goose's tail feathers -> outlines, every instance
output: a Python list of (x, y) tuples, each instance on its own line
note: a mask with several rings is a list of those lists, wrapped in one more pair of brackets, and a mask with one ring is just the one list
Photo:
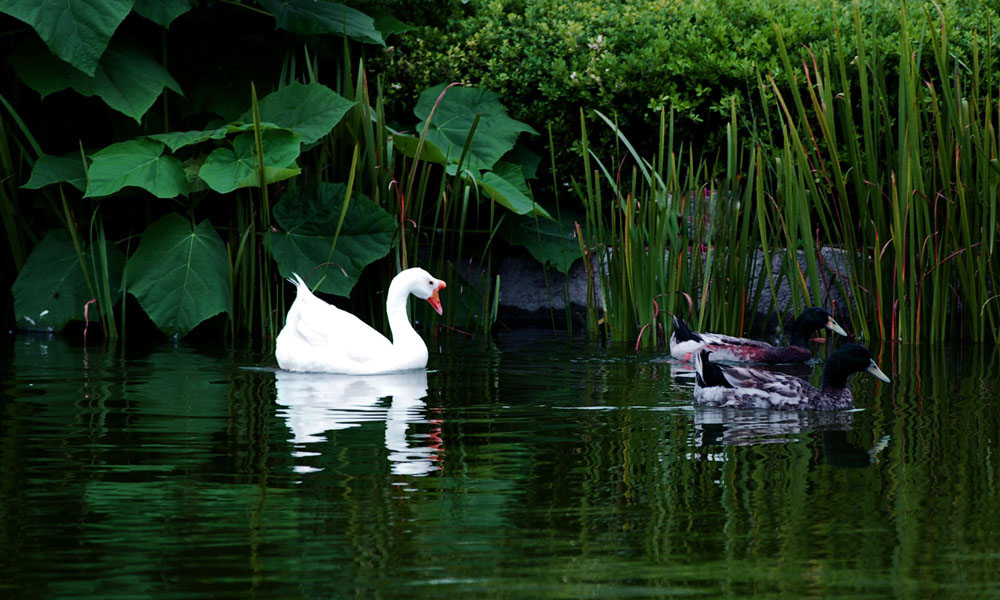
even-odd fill
[(297, 273), (293, 272), (291, 277), (287, 278), (288, 282), (294, 285), (300, 290), (304, 288), (305, 290), (310, 291), (307, 285)]

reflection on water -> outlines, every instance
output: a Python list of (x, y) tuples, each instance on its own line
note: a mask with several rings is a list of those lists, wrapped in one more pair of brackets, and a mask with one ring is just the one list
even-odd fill
[[(800, 442), (805, 439), (803, 434), (814, 432), (821, 440), (822, 456), (828, 464), (840, 467), (862, 467), (877, 461), (879, 453), (886, 449), (891, 439), (891, 435), (883, 435), (868, 448), (863, 448), (851, 442), (846, 434), (851, 429), (857, 409), (846, 411), (771, 411), (760, 409), (744, 409), (695, 406), (694, 411), (695, 434), (693, 442), (695, 446), (751, 446), (763, 444), (786, 444)], [(716, 460), (725, 460), (725, 455), (714, 455)]]
[(694, 411), (694, 424), (699, 433), (695, 439), (696, 445), (748, 445), (774, 443), (786, 443), (798, 441), (797, 435), (811, 431), (848, 430), (853, 422), (855, 411), (785, 411), (758, 409), (742, 409), (727, 407), (715, 407), (695, 406)]
[[(440, 435), (435, 436), (432, 445), (411, 445), (408, 439), (408, 428), (411, 423), (425, 423), (423, 399), (427, 396), (427, 371), (421, 370), (390, 374), (363, 376), (317, 373), (299, 373), (276, 369), (274, 373), (278, 404), (285, 407), (277, 412), (285, 420), (293, 434), (291, 440), (296, 446), (295, 456), (317, 456), (319, 452), (309, 450), (311, 444), (326, 441), (325, 432), (359, 426), (366, 422), (385, 422), (385, 446), (390, 452), (388, 459), (392, 464), (392, 472), (396, 474), (425, 475), (435, 469), (436, 454), (441, 448)], [(302, 473), (321, 470), (307, 465), (295, 465), (295, 471)], [(387, 408), (381, 401), (392, 399)], [(433, 437), (425, 434), (424, 439)]]
[(875, 359), (894, 380), (886, 386), (864, 377), (852, 381), (858, 411), (813, 414), (692, 407), (692, 382), (656, 355), (542, 335), (507, 336), (488, 348), (455, 341), (432, 352), (431, 371), (388, 376), (354, 377), (276, 372), (268, 355), (178, 344), (142, 349), (84, 349), (61, 336), (11, 336), (0, 345), (0, 589), (4, 598), (490, 598), (807, 597), (982, 598), (1000, 595), (1000, 378), (996, 348), (885, 346)]

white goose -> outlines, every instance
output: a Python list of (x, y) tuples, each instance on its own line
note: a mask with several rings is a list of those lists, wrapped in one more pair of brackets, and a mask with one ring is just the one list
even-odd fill
[(409, 268), (397, 274), (390, 283), (386, 299), (386, 309), (392, 336), (391, 341), (355, 316), (316, 297), (296, 273), (289, 281), (297, 286), (297, 296), (289, 310), (285, 325), (277, 337), (275, 355), (280, 368), (291, 371), (335, 373), (365, 375), (395, 372), (425, 368), (428, 358), (428, 350), (423, 340), (410, 323), (406, 312), (407, 299), (410, 294), (427, 300), (439, 315), (443, 313), (438, 291), (446, 287), (445, 282), (435, 278), (422, 268)]

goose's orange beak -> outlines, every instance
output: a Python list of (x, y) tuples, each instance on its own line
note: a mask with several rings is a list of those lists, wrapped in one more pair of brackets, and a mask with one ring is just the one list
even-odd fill
[(443, 310), (441, 302), (439, 296), (439, 291), (445, 288), (447, 284), (443, 281), (440, 281), (438, 286), (427, 300), (434, 309), (439, 315), (443, 315)]

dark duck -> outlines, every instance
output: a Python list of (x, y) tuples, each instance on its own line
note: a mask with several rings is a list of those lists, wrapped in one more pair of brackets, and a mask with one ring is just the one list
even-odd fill
[(684, 361), (691, 361), (703, 348), (711, 352), (715, 360), (738, 362), (755, 362), (772, 364), (785, 363), (801, 363), (810, 359), (809, 339), (813, 332), (825, 328), (844, 336), (848, 335), (828, 312), (821, 308), (813, 307), (805, 310), (795, 319), (790, 328), (790, 346), (776, 346), (762, 341), (713, 333), (692, 331), (682, 319), (673, 316), (674, 330), (670, 342), (670, 353), (673, 358)]
[(711, 362), (709, 350), (701, 350), (695, 359), (696, 382), (694, 396), (695, 404), (714, 407), (763, 408), (786, 410), (830, 410), (849, 409), (854, 407), (852, 393), (847, 386), (850, 376), (857, 372), (866, 371), (881, 381), (890, 382), (889, 378), (880, 370), (866, 347), (851, 343), (841, 346), (829, 357), (824, 365), (822, 387), (818, 389), (802, 379), (786, 374), (745, 367), (721, 365)]

